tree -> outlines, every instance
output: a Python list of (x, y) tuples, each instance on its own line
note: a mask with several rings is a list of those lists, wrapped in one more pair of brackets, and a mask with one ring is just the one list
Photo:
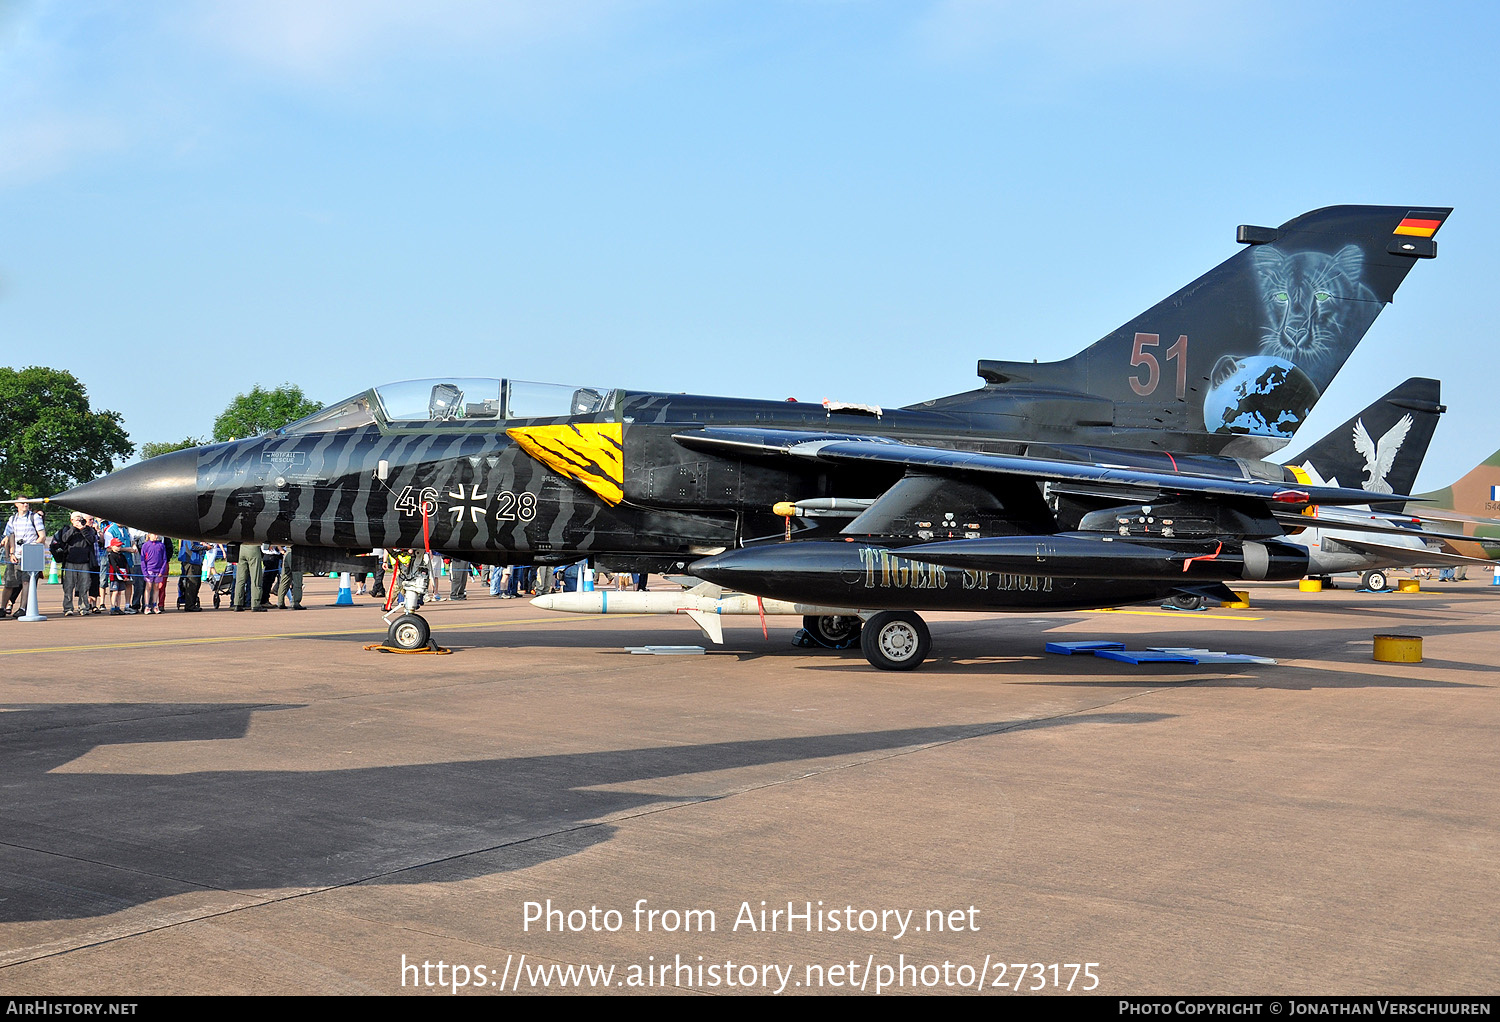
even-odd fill
[(323, 406), (306, 398), (300, 388), (289, 384), (268, 391), (256, 384), (248, 394), (238, 394), (215, 421), (212, 439), (216, 442), (253, 437), (280, 427), (319, 410)]
[(140, 456), (143, 461), (166, 454), (203, 445), (206, 441), (202, 438), (186, 437), (182, 440), (177, 442), (145, 442), (140, 445)]
[(135, 451), (116, 411), (91, 411), (84, 386), (68, 371), (33, 366), (18, 370), (0, 366), (0, 470), (0, 491), (9, 496), (51, 496), (110, 471), (115, 460), (127, 458)]

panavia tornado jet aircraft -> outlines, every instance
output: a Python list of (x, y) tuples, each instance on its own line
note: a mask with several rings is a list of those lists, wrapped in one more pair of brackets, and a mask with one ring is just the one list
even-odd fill
[[(1288, 538), (1309, 548), (1309, 575), (1325, 577), (1341, 572), (1360, 572), (1362, 587), (1379, 592), (1390, 588), (1386, 569), (1394, 567), (1431, 567), (1489, 563), (1482, 549), (1454, 550), (1475, 528), (1500, 527), (1500, 522), (1478, 518), (1454, 518), (1439, 495), (1430, 495), (1413, 514), (1400, 502), (1387, 499), (1362, 508), (1332, 507), (1309, 509), (1306, 529)], [(1410, 379), (1382, 397), (1289, 462), (1293, 473), (1313, 484), (1339, 486), (1344, 482), (1375, 492), (1410, 492), (1444, 406), (1440, 404), (1440, 384), (1434, 379)]]
[[(1401, 497), (1349, 487), (1311, 485), (1283, 467), (1253, 459), (1283, 446), (1418, 259), (1431, 257), (1447, 208), (1336, 206), (1301, 215), (1278, 228), (1240, 227), (1241, 252), (1068, 360), (1046, 364), (980, 361), (980, 389), (893, 409), (829, 401), (821, 405), (535, 384), (506, 379), (429, 380), (375, 387), (268, 435), (163, 455), (54, 497), (64, 505), (173, 537), (288, 543), (308, 554), (423, 547), (487, 563), (561, 563), (585, 557), (620, 570), (683, 571), (754, 596), (872, 613), (861, 642), (872, 663), (898, 669), (918, 666), (930, 644), (919, 609), (1046, 610), (1160, 599), (1175, 592), (1221, 592), (1223, 579), (1299, 578), (1307, 570), (1307, 549), (1287, 544), (1281, 512)], [(392, 638), (404, 646), (426, 643), (426, 622), (409, 614), (392, 625)]]

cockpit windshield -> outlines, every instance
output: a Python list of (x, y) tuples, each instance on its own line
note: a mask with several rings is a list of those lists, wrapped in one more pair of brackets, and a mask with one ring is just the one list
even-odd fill
[(394, 428), (497, 429), (508, 420), (558, 418), (593, 415), (605, 405), (605, 392), (599, 389), (486, 378), (455, 378), (407, 381), (383, 385), (312, 414), (283, 428), (281, 433), (314, 433), (378, 424)]
[(502, 396), (505, 381), (493, 379), (450, 379), (406, 381), (379, 386), (374, 391), (385, 421), (389, 423), (442, 423), (463, 420), (486, 420), (492, 424), (502, 418)]

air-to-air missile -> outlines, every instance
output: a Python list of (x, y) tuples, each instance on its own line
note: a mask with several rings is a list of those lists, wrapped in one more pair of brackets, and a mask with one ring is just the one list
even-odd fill
[(703, 581), (689, 589), (670, 591), (606, 590), (557, 592), (533, 598), (531, 604), (542, 610), (581, 614), (683, 614), (689, 617), (713, 643), (723, 644), (721, 616), (801, 616), (805, 618), (805, 626), (827, 645), (835, 645), (850, 634), (857, 634), (860, 610), (764, 598), (737, 592), (726, 593), (722, 587)]

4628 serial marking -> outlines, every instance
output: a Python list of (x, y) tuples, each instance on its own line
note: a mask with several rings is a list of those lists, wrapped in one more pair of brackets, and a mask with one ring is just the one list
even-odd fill
[[(494, 495), (496, 505), (494, 515), (497, 520), (530, 522), (536, 517), (538, 496), (535, 492), (503, 490)], [(433, 487), (416, 488), (408, 484), (394, 501), (395, 508), (406, 516), (434, 517), (439, 511), (439, 490)], [(458, 498), (446, 509), (455, 516), (455, 522), (462, 519), (467, 511), (472, 521), (488, 513), (489, 494), (480, 492), (476, 484), (465, 494), (461, 486), (458, 493), (450, 493), (449, 498)]]

